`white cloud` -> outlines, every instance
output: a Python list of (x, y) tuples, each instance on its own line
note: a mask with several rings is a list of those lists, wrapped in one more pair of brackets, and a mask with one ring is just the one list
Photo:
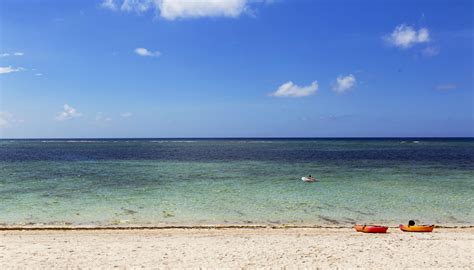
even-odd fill
[(55, 120), (60, 121), (69, 120), (75, 118), (80, 117), (82, 114), (76, 111), (76, 109), (72, 107), (67, 104), (64, 104), (63, 108), (64, 110), (56, 115)]
[(22, 71), (25, 70), (25, 69), (21, 67), (15, 68), (12, 67), (12, 66), (9, 66), (5, 67), (0, 67), (0, 74), (5, 74), (9, 73)]
[[(132, 11), (139, 13), (145, 12), (149, 10), (153, 10), (163, 18), (169, 20), (205, 17), (237, 17), (249, 10), (249, 0), (165, 0), (104, 0), (101, 5), (103, 7), (111, 10)], [(266, 2), (264, 1), (253, 1), (256, 2)]]
[(422, 51), (423, 56), (430, 57), (438, 55), (440, 53), (440, 49), (436, 47), (433, 47), (429, 46), (431, 47), (427, 47), (424, 49)]
[(104, 0), (101, 5), (102, 7), (113, 10), (117, 10), (117, 7), (114, 0)]
[(246, 10), (247, 4), (247, 0), (203, 0), (199, 1), (181, 0), (164, 0), (159, 2), (160, 15), (164, 18), (169, 20), (173, 20), (177, 18), (186, 18), (209, 17), (215, 17), (219, 16), (228, 17), (237, 17)]
[(344, 93), (349, 90), (356, 85), (357, 82), (355, 76), (351, 74), (350, 74), (346, 76), (338, 76), (334, 85), (333, 88), (334, 91), (341, 94)]
[(12, 114), (8, 112), (4, 112), (0, 111), (0, 128), (8, 128), (12, 127), (15, 123), (22, 122), (21, 120), (17, 120)]
[(16, 52), (12, 54), (8, 53), (2, 53), (1, 52), (0, 57), (17, 56), (22, 56), (25, 54), (22, 52)]
[(138, 13), (140, 13), (145, 12), (151, 8), (153, 8), (154, 4), (156, 5), (156, 3), (153, 3), (158, 1), (142, 0), (123, 0), (123, 2), (120, 8), (121, 10), (126, 11), (134, 11)]
[(99, 122), (107, 122), (112, 120), (112, 118), (110, 117), (105, 116), (101, 113), (103, 112), (98, 112), (100, 113), (97, 113), (95, 120)]
[(120, 116), (124, 118), (127, 118), (132, 116), (133, 114), (130, 112), (123, 112), (125, 113), (121, 113)]
[(162, 54), (158, 51), (152, 52), (145, 48), (137, 48), (133, 51), (137, 54), (141, 56), (156, 57), (160, 56)]
[(436, 90), (445, 91), (453, 90), (458, 88), (458, 85), (456, 84), (452, 84), (453, 83), (449, 84), (445, 84), (436, 86)]
[(275, 92), (271, 94), (271, 96), (280, 97), (303, 97), (315, 94), (318, 89), (318, 85), (317, 81), (312, 81), (311, 85), (305, 86), (300, 86), (296, 85), (291, 81), (290, 81), (281, 85)]
[(402, 48), (408, 48), (418, 43), (425, 43), (430, 41), (429, 32), (427, 28), (420, 28), (418, 31), (414, 28), (410, 26), (404, 24), (400, 24), (402, 25), (397, 26), (391, 34), (387, 36), (385, 36), (385, 40), (390, 44), (397, 47)]
[(36, 73), (33, 75), (38, 76), (42, 76), (44, 74), (40, 73)]

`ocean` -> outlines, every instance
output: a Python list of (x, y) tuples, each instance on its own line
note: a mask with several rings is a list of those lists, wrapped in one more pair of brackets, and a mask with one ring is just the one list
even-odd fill
[[(474, 138), (456, 139), (403, 138), (383, 139), (259, 139), (70, 139), (0, 140), (0, 226), (28, 225), (155, 226), (241, 224), (349, 226), (355, 223), (378, 223), (394, 225), (413, 219), (419, 222), (447, 225), (474, 224)], [(310, 174), (319, 179), (317, 183), (305, 183), (300, 178)]]

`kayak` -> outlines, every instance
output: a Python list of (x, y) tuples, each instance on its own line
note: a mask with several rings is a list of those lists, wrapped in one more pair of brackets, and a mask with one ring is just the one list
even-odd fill
[(359, 232), (370, 233), (386, 233), (388, 229), (389, 228), (385, 226), (371, 225), (355, 225), (355, 230)]
[(314, 182), (318, 181), (316, 178), (312, 177), (302, 177), (302, 179), (301, 177), (302, 181), (307, 182)]
[(359, 232), (370, 233), (386, 233), (388, 229), (389, 228), (385, 226), (371, 225), (355, 225), (355, 230)]
[(417, 225), (411, 226), (400, 224), (399, 228), (403, 231), (406, 232), (432, 232), (434, 228), (435, 225)]

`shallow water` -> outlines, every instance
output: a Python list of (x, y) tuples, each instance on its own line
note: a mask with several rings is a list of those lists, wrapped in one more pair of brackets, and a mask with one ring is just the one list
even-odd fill
[[(191, 140), (163, 139), (137, 140), (130, 139), (112, 140), (0, 140), (0, 223), (5, 225), (24, 224), (120, 225), (201, 224), (287, 224), (348, 225), (356, 222), (398, 224), (412, 218), (424, 223), (451, 224), (473, 224), (474, 156), (474, 139), (415, 139), (277, 139)], [(304, 183), (300, 177), (311, 173), (322, 181), (315, 183)]]

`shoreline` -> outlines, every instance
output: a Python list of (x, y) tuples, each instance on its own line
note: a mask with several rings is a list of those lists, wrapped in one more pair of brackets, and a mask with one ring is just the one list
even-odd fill
[[(243, 225), (239, 224), (228, 224), (222, 225), (218, 224), (216, 225), (157, 225), (143, 226), (139, 225), (123, 226), (110, 226), (106, 225), (102, 226), (90, 225), (75, 225), (67, 226), (45, 225), (20, 226), (16, 225), (8, 226), (0, 226), (0, 231), (22, 231), (26, 230), (37, 231), (82, 231), (80, 230), (89, 231), (116, 230), (170, 230), (174, 229), (195, 230), (204, 230), (213, 229), (217, 230), (228, 229), (253, 229), (257, 230), (262, 229), (273, 229), (277, 230), (288, 229), (353, 229), (354, 225), (341, 226), (321, 225), (279, 225), (257, 224), (251, 225), (247, 224)], [(435, 229), (474, 229), (474, 224), (458, 225), (435, 225)], [(399, 229), (400, 226), (388, 225), (388, 229)]]

